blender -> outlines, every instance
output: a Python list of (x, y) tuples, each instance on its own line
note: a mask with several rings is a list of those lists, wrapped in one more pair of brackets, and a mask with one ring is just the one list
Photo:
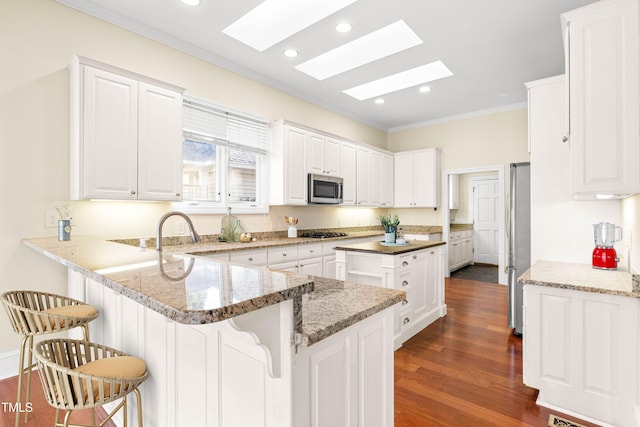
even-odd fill
[(613, 270), (617, 269), (617, 264), (619, 259), (614, 248), (614, 243), (622, 239), (622, 228), (610, 223), (602, 222), (594, 225), (594, 241), (596, 246), (592, 254), (592, 267), (598, 269)]

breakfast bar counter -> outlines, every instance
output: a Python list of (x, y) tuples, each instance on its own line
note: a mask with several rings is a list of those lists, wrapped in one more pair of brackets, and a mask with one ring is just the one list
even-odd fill
[[(311, 418), (321, 412), (326, 420), (318, 425), (334, 425), (341, 417), (358, 412), (353, 404), (374, 408), (371, 414), (357, 414), (367, 419), (367, 425), (390, 426), (393, 422), (393, 306), (405, 299), (405, 292), (327, 278), (245, 266), (181, 253), (151, 250), (75, 235), (71, 241), (61, 242), (54, 238), (24, 239), (25, 245), (67, 267), (69, 274), (69, 296), (97, 306), (101, 316), (90, 325), (91, 339), (145, 359), (151, 375), (143, 386), (145, 422), (151, 425), (182, 426), (303, 426), (313, 424)], [(365, 378), (380, 386), (365, 390), (357, 387)], [(335, 395), (344, 397), (336, 407)]]

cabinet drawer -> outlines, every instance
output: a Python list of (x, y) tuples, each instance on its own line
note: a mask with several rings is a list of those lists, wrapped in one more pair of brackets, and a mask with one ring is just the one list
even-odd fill
[(292, 261), (296, 261), (298, 258), (298, 246), (288, 246), (284, 247), (268, 248), (268, 265), (282, 263)]
[(473, 236), (473, 230), (466, 230), (462, 233), (464, 233), (463, 237), (466, 238), (472, 238)]
[(411, 310), (409, 309), (405, 310), (401, 310), (398, 316), (399, 327), (401, 331), (407, 328), (412, 325), (411, 324), (413, 315), (413, 314)]
[(322, 256), (323, 252), (323, 244), (319, 243), (321, 244), (316, 244), (302, 245), (298, 247), (298, 259), (303, 259), (314, 258)]
[(400, 290), (402, 291), (409, 292), (411, 288), (413, 276), (410, 270), (405, 270), (407, 271), (401, 272), (398, 276), (398, 281), (394, 286), (396, 290)]
[(235, 263), (247, 265), (266, 266), (267, 262), (267, 250), (251, 250), (249, 251), (239, 251), (230, 253), (230, 262)]

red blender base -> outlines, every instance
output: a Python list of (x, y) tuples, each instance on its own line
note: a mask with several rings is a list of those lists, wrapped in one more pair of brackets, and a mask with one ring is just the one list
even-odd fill
[(593, 268), (613, 270), (617, 269), (617, 264), (618, 260), (616, 252), (614, 248), (603, 248), (597, 247), (593, 250), (592, 259), (592, 264)]

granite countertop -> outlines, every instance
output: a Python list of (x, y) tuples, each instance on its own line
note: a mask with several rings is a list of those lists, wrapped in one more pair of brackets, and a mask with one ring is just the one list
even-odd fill
[(385, 245), (381, 242), (376, 241), (343, 246), (338, 243), (335, 248), (337, 250), (352, 251), (374, 253), (386, 255), (396, 255), (429, 248), (446, 244), (446, 242), (440, 241), (419, 241), (408, 241), (406, 245)]
[(54, 238), (36, 238), (23, 240), (26, 246), (179, 323), (200, 324), (217, 322), (293, 298), (296, 318), (296, 332), (301, 332), (303, 344), (310, 345), (405, 299), (404, 292), (312, 276), (237, 265), (215, 260), (175, 253), (145, 249), (88, 237), (74, 236), (71, 241), (61, 242)]
[(450, 226), (450, 232), (460, 231), (467, 230), (472, 230), (473, 228), (473, 224), (471, 223), (467, 224), (459, 223), (451, 223)]
[(534, 285), (608, 294), (635, 297), (640, 297), (640, 274), (631, 274), (624, 270), (605, 270), (595, 269), (589, 264), (569, 263), (546, 261), (538, 261), (518, 278), (518, 282), (524, 285)]

